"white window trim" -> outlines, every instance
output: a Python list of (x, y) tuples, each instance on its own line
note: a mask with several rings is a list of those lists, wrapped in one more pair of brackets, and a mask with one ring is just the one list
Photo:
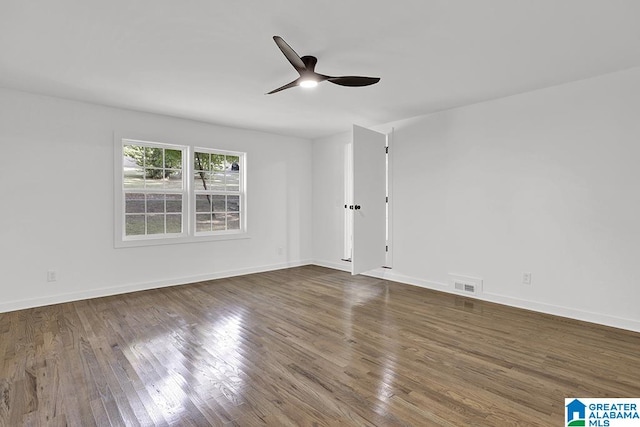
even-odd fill
[[(218, 149), (171, 143), (159, 142), (147, 139), (131, 138), (114, 134), (114, 248), (151, 246), (218, 241), (244, 239), (250, 238), (247, 225), (247, 194), (246, 175), (247, 153)], [(179, 234), (164, 235), (124, 236), (124, 212), (125, 214), (123, 183), (123, 149), (125, 142), (131, 144), (160, 147), (172, 149), (179, 149), (183, 151), (183, 188), (184, 200), (182, 209), (183, 221), (183, 233)], [(195, 194), (192, 179), (194, 168), (193, 159), (196, 150), (240, 156), (240, 200), (242, 212), (240, 219), (240, 230), (229, 230), (195, 235)]]

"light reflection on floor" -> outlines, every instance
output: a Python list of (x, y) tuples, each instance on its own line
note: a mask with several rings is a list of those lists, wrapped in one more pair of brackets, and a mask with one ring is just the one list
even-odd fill
[(202, 323), (159, 334), (144, 343), (139, 342), (129, 348), (133, 354), (130, 360), (136, 360), (135, 369), (140, 371), (141, 376), (149, 376), (154, 370), (157, 378), (146, 386), (147, 391), (155, 404), (161, 411), (164, 418), (170, 423), (180, 420), (181, 414), (189, 411), (187, 406), (192, 405), (191, 399), (195, 391), (196, 395), (227, 399), (231, 405), (238, 405), (237, 393), (242, 389), (244, 382), (242, 375), (242, 350), (240, 346), (242, 339), (243, 313), (235, 313), (220, 318), (212, 323)]

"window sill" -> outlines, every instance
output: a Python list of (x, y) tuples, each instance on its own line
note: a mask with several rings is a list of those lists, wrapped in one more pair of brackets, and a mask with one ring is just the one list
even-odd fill
[(219, 241), (249, 239), (252, 237), (244, 231), (239, 233), (229, 233), (210, 235), (188, 236), (183, 236), (156, 238), (148, 238), (130, 239), (124, 240), (116, 238), (114, 246), (118, 248), (155, 246), (180, 244), (199, 243)]

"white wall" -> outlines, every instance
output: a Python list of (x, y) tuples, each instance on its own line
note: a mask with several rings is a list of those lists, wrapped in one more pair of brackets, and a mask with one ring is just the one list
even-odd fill
[[(640, 331), (640, 72), (640, 67), (617, 73), (381, 126), (380, 130), (389, 131), (393, 126), (393, 271), (373, 273), (409, 283), (449, 291), (448, 273), (481, 277), (484, 281), (483, 299)], [(313, 255), (318, 264), (340, 267), (342, 251), (342, 148), (351, 136), (346, 134), (313, 141), (314, 216)], [(531, 287), (521, 284), (523, 271), (534, 274)]]
[[(0, 179), (2, 183), (0, 217), (2, 232), (0, 243), (2, 274), (0, 281), (0, 312), (56, 302), (276, 268), (308, 263), (311, 256), (311, 142), (307, 140), (218, 126), (155, 115), (117, 109), (0, 89)], [(144, 135), (158, 141), (242, 151), (248, 152), (248, 227), (251, 239), (146, 247), (114, 249), (113, 132), (131, 133), (136, 136)], [(45, 281), (48, 269), (57, 270), (58, 280), (52, 283)], [(284, 248), (283, 255), (278, 255), (278, 247)]]

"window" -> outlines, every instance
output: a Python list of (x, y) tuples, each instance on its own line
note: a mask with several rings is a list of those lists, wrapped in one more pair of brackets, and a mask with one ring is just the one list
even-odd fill
[(184, 201), (186, 197), (183, 176), (185, 153), (185, 147), (148, 145), (137, 142), (127, 142), (123, 146), (122, 171), (123, 176), (124, 212), (124, 236), (179, 235), (183, 234), (183, 211)]
[(126, 139), (117, 142), (116, 160), (116, 246), (134, 246), (244, 237), (246, 233), (244, 168), (246, 155), (242, 153)]
[(228, 153), (211, 150), (196, 149), (194, 153), (194, 183), (196, 207), (196, 224), (195, 231), (196, 235), (214, 232), (235, 231), (240, 230), (241, 206), (241, 166), (241, 156), (237, 153)]

